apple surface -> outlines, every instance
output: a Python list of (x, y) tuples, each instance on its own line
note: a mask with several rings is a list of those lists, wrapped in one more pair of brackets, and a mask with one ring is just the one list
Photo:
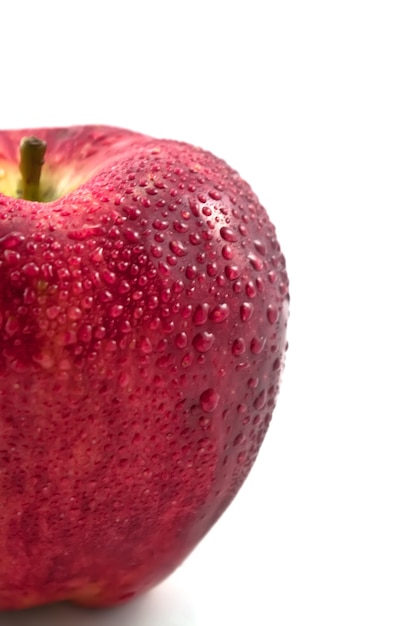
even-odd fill
[(20, 608), (64, 600), (87, 606), (115, 605), (149, 589), (170, 574), (200, 541), (231, 502), (254, 463), (275, 406), (285, 354), (289, 295), (285, 261), (268, 215), (251, 189), (225, 162), (198, 147), (111, 127), (76, 127), (0, 131), (0, 609)]

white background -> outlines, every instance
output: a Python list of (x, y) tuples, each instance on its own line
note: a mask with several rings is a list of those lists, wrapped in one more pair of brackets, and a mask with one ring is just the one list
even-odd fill
[(1, 69), (0, 121), (3, 128), (102, 122), (201, 145), (229, 161), (250, 182), (274, 220), (287, 259), (291, 286), (291, 311), (287, 365), (273, 423), (251, 476), (226, 514), (181, 568), (151, 594), (113, 611), (87, 612), (64, 606), (0, 616), (1, 626), (265, 626), (416, 625), (418, 621), (418, 336), (418, 234), (416, 220), (418, 201), (418, 48), (416, 2), (401, 0), (177, 1), (57, 2), (2, 2), (0, 48)]

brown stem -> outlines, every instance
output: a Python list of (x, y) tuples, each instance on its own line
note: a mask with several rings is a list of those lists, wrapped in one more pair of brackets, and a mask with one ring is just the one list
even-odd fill
[(24, 137), (21, 141), (20, 148), (20, 161), (19, 165), (22, 178), (22, 195), (23, 199), (33, 201), (40, 201), (40, 180), (42, 167), (44, 163), (44, 157), (47, 146), (46, 142), (32, 136), (28, 137)]

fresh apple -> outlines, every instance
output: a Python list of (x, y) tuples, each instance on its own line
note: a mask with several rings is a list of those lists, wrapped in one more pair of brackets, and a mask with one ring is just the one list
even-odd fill
[(288, 312), (288, 277), (274, 228), (254, 193), (235, 171), (206, 151), (180, 142), (154, 139), (131, 131), (99, 126), (0, 132), (0, 609), (19, 608), (63, 600), (90, 606), (114, 605), (150, 588), (173, 571), (212, 527), (236, 494), (254, 462), (272, 416), (284, 361)]

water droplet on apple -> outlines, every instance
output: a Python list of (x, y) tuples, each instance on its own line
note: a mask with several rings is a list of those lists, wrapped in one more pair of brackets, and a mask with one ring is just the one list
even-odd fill
[(181, 257), (185, 256), (187, 254), (187, 250), (183, 244), (182, 242), (176, 240), (172, 240), (169, 245), (170, 249), (176, 256)]
[(167, 220), (159, 219), (161, 218), (157, 218), (153, 221), (152, 226), (157, 230), (162, 231), (167, 229), (169, 225), (169, 223)]
[(235, 438), (233, 442), (233, 445), (236, 446), (240, 445), (244, 442), (245, 438), (245, 436), (243, 433), (239, 433)]
[(140, 239), (140, 234), (135, 230), (131, 228), (125, 228), (123, 232), (123, 234), (126, 240), (130, 243), (137, 243)]
[(234, 254), (232, 249), (231, 246), (227, 245), (224, 245), (222, 249), (222, 255), (226, 260), (230, 260), (233, 258)]
[(206, 412), (213, 412), (216, 408), (219, 402), (220, 396), (218, 392), (212, 388), (208, 388), (201, 394), (200, 399), (200, 405), (202, 409)]
[(238, 279), (240, 275), (240, 271), (237, 265), (226, 265), (225, 270), (225, 274), (228, 279), (232, 281), (233, 281)]
[(188, 266), (185, 273), (187, 278), (190, 280), (193, 280), (197, 275), (197, 270), (196, 266)]
[(59, 314), (61, 310), (60, 306), (55, 305), (53, 305), (49, 307), (48, 306), (45, 312), (46, 316), (49, 320), (54, 320)]
[(201, 325), (205, 324), (208, 318), (209, 306), (206, 302), (202, 304), (198, 304), (193, 315), (193, 323), (196, 325)]
[(79, 340), (84, 343), (90, 343), (92, 338), (92, 326), (89, 324), (83, 324), (79, 329), (77, 335)]
[(11, 266), (17, 265), (20, 261), (21, 257), (20, 253), (15, 250), (10, 249), (6, 249), (4, 252), (4, 259), (7, 264)]
[(147, 337), (143, 337), (139, 344), (139, 346), (140, 350), (145, 354), (151, 354), (153, 351), (153, 346), (150, 339)]
[(216, 275), (218, 271), (218, 266), (216, 262), (211, 262), (213, 263), (208, 263), (206, 269), (208, 276), (212, 277), (216, 276)]
[(245, 289), (246, 291), (247, 296), (252, 299), (257, 295), (257, 292), (254, 284), (253, 281), (249, 281), (247, 284)]
[(176, 335), (175, 339), (175, 343), (176, 347), (180, 349), (184, 349), (187, 345), (188, 341), (188, 338), (186, 332), (182, 332)]
[(251, 341), (250, 345), (250, 349), (253, 354), (260, 354), (264, 348), (266, 343), (266, 338), (264, 337), (260, 337), (262, 338), (253, 338)]
[(265, 256), (266, 252), (266, 248), (264, 244), (260, 241), (258, 240), (254, 240), (254, 246), (257, 251), (261, 256)]
[(68, 308), (67, 312), (67, 316), (69, 320), (74, 321), (79, 320), (82, 316), (82, 310), (78, 307), (72, 306)]
[(54, 364), (54, 360), (53, 356), (49, 353), (45, 351), (38, 354), (32, 356), (32, 360), (43, 368), (46, 369), (50, 369)]
[(270, 324), (275, 324), (277, 321), (279, 316), (279, 312), (277, 308), (271, 304), (267, 306), (267, 317)]
[(243, 451), (242, 451), (238, 454), (237, 459), (238, 464), (242, 464), (245, 462), (247, 455), (247, 453)]
[(11, 232), (0, 238), (0, 246), (6, 249), (10, 250), (18, 247), (25, 241), (25, 237), (22, 233), (18, 232)]
[(29, 262), (22, 267), (22, 272), (28, 277), (33, 278), (38, 276), (40, 271), (40, 268), (33, 262)]
[(115, 284), (117, 279), (115, 273), (111, 271), (107, 268), (106, 268), (102, 271), (101, 276), (104, 282), (109, 285), (113, 285)]
[(220, 232), (221, 237), (226, 241), (230, 243), (232, 243), (238, 241), (238, 234), (233, 229), (223, 226), (225, 227), (221, 227)]
[(235, 339), (232, 345), (231, 351), (234, 356), (238, 356), (242, 355), (245, 351), (246, 349), (245, 340), (241, 337)]
[(252, 316), (254, 311), (254, 307), (253, 303), (245, 302), (241, 305), (240, 310), (240, 315), (243, 322), (247, 322)]
[(254, 402), (254, 409), (255, 407), (258, 411), (259, 410), (263, 409), (266, 403), (266, 391), (262, 390), (260, 394), (257, 397)]
[(207, 332), (199, 333), (193, 338), (193, 345), (198, 352), (204, 353), (210, 350), (213, 345), (215, 340), (215, 336), (211, 333)]
[(223, 303), (215, 306), (209, 313), (209, 319), (216, 323), (220, 323), (226, 320), (230, 313), (230, 309), (227, 303)]
[(276, 282), (277, 278), (277, 273), (273, 270), (272, 270), (268, 272), (268, 278), (270, 283), (273, 284)]
[(264, 263), (262, 259), (253, 254), (249, 254), (248, 258), (252, 266), (255, 270), (260, 271), (264, 268)]

